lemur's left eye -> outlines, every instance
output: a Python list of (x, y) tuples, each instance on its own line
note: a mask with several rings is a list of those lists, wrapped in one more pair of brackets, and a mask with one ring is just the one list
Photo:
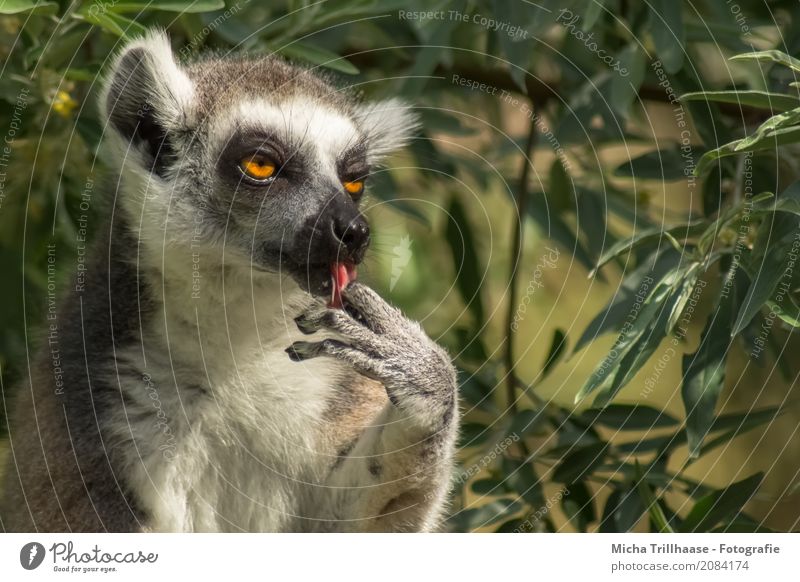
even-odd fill
[(265, 181), (272, 177), (276, 170), (276, 166), (274, 162), (266, 156), (262, 154), (256, 154), (246, 157), (239, 161), (239, 166), (242, 172), (247, 176), (255, 180), (261, 181)]
[(364, 189), (364, 180), (358, 180), (354, 181), (347, 181), (343, 182), (343, 186), (348, 193), (352, 195), (358, 195), (362, 193)]

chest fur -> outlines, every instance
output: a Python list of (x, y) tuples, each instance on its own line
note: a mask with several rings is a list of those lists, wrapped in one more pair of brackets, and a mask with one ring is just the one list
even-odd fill
[(360, 428), (343, 428), (341, 415), (332, 424), (331, 411), (348, 407), (342, 386), (353, 374), (330, 358), (299, 363), (290, 361), (284, 349), (302, 337), (289, 315), (257, 325), (252, 313), (230, 312), (224, 322), (202, 319), (200, 314), (221, 313), (219, 307), (198, 309), (195, 323), (188, 317), (155, 318), (145, 327), (141, 342), (118, 353), (116, 367), (124, 404), (114, 414), (109, 430), (118, 445), (128, 482), (151, 519), (150, 528), (157, 531), (272, 531), (303, 529), (304, 505), (333, 463), (338, 440), (355, 434)]

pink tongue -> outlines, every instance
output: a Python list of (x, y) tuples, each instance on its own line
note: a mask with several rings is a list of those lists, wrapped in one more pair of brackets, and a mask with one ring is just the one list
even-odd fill
[(341, 291), (352, 281), (356, 279), (356, 268), (352, 263), (338, 262), (334, 262), (331, 266), (331, 276), (332, 288), (331, 299), (328, 305), (329, 307), (342, 309), (343, 305), (342, 302)]

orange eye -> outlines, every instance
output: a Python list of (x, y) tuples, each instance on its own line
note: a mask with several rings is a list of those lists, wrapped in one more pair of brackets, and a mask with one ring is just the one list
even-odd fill
[(349, 181), (343, 182), (343, 186), (347, 192), (353, 195), (358, 195), (363, 191), (364, 187), (364, 180), (359, 180), (357, 181)]
[(256, 180), (266, 180), (274, 175), (276, 168), (275, 164), (267, 158), (263, 156), (256, 155), (254, 156), (246, 157), (240, 161), (240, 169), (248, 176)]

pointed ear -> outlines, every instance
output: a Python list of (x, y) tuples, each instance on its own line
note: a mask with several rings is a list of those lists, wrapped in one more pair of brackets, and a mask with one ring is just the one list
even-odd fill
[(115, 59), (101, 95), (101, 114), (124, 140), (141, 149), (152, 158), (153, 168), (158, 169), (162, 155), (170, 153), (169, 137), (171, 132), (186, 127), (194, 91), (192, 82), (175, 61), (166, 33), (155, 29), (142, 38), (130, 42)]
[(379, 162), (390, 153), (407, 145), (419, 125), (417, 117), (409, 105), (398, 99), (394, 99), (360, 105), (355, 112), (355, 119), (365, 136), (368, 160), (371, 164)]

